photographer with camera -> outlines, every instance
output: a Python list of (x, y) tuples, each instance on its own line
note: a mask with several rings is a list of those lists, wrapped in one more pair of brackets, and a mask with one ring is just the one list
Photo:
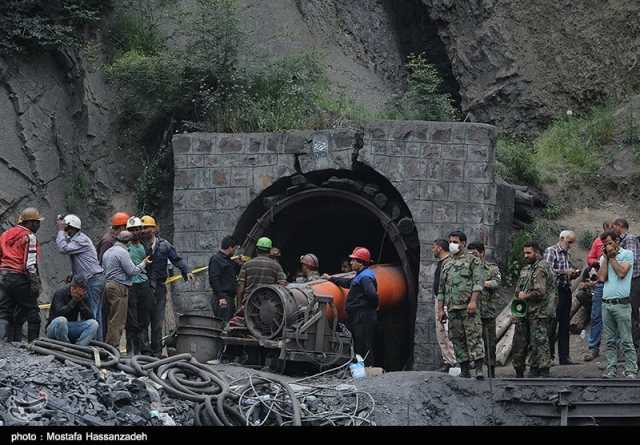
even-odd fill
[(598, 273), (598, 277), (604, 284), (602, 306), (603, 325), (607, 348), (607, 370), (603, 378), (615, 378), (617, 371), (618, 345), (623, 348), (625, 363), (624, 377), (629, 378), (635, 378), (638, 371), (636, 350), (633, 344), (631, 325), (631, 283), (633, 274), (634, 254), (631, 250), (624, 249), (620, 245), (620, 239), (617, 233), (612, 230), (601, 235), (604, 246), (602, 251), (604, 259), (603, 264)]

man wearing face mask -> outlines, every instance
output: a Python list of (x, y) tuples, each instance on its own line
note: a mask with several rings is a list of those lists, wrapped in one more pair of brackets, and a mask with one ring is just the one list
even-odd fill
[(541, 250), (537, 243), (530, 241), (523, 245), (523, 253), (526, 265), (521, 271), (516, 287), (516, 300), (527, 301), (527, 311), (524, 317), (515, 319), (515, 330), (512, 353), (512, 361), (517, 377), (523, 379), (527, 356), (529, 356), (530, 377), (549, 377), (549, 369), (551, 365), (551, 358), (548, 338), (549, 316), (555, 312), (555, 285), (553, 273), (548, 264), (541, 259)]
[(35, 235), (38, 230), (43, 219), (36, 208), (26, 208), (21, 213), (18, 219), (17, 225), (7, 230), (0, 235), (0, 341), (11, 341), (14, 336), (13, 329), (20, 329), (23, 322), (28, 321), (28, 338), (30, 342), (39, 336), (40, 318), (37, 300), (40, 290), (40, 280), (38, 268), (38, 263), (41, 255), (40, 246)]
[(569, 335), (570, 313), (572, 301), (571, 281), (580, 275), (580, 270), (573, 267), (569, 258), (569, 250), (576, 244), (576, 236), (574, 232), (569, 230), (563, 230), (559, 236), (559, 241), (556, 245), (548, 247), (545, 251), (544, 255), (544, 259), (551, 267), (554, 273), (556, 279), (558, 296), (558, 302), (555, 319), (550, 320), (550, 347), (552, 360), (553, 362), (556, 340), (558, 343), (559, 365), (570, 365), (575, 363), (570, 360), (569, 341)]
[(437, 298), (442, 268), (443, 264), (449, 256), (449, 245), (447, 240), (443, 239), (436, 239), (432, 245), (432, 252), (437, 261), (436, 269), (434, 274), (433, 289), (433, 293), (435, 306), (436, 322), (436, 335), (442, 355), (444, 366), (439, 370), (443, 372), (448, 372), (449, 368), (454, 367), (456, 362), (453, 346), (448, 336), (446, 323), (442, 322), (437, 313), (438, 302)]
[[(483, 288), (484, 276), (483, 269), (479, 259), (466, 252), (465, 248), (467, 239), (465, 234), (459, 230), (449, 233), (449, 248), (450, 256), (443, 265), (439, 284), (437, 316), (443, 323), (448, 317), (449, 325), (449, 337), (452, 342), (457, 362), (461, 365), (461, 377), (470, 377), (471, 361), (474, 365), (475, 377), (479, 379), (483, 378), (484, 352), (484, 344), (482, 338), (482, 325), (480, 316), (478, 312), (478, 302)], [(445, 304), (448, 309), (448, 314), (443, 313)]]
[[(102, 322), (103, 316), (105, 281), (104, 271), (98, 260), (97, 252), (91, 239), (83, 232), (80, 218), (70, 213), (63, 218), (58, 218), (57, 225), (58, 231), (56, 239), (56, 244), (60, 253), (69, 256), (71, 263), (71, 271), (73, 276), (83, 276), (86, 281), (86, 301), (92, 313), (93, 318), (99, 323), (100, 327), (97, 332), (96, 339), (102, 342), (104, 326)], [(66, 282), (70, 282), (69, 276)]]

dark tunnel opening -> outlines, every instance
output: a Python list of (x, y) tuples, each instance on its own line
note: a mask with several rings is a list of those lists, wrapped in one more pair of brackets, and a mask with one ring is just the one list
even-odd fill
[(295, 278), (300, 255), (307, 253), (315, 253), (320, 260), (320, 273), (340, 273), (341, 261), (349, 255), (355, 246), (363, 246), (369, 248), (376, 263), (399, 263), (399, 257), (379, 220), (364, 208), (355, 205), (349, 201), (326, 197), (319, 197), (303, 201), (284, 210), (277, 215), (270, 227), (270, 231), (275, 246), (287, 246), (282, 252), (281, 262), (291, 281)]
[[(356, 246), (364, 246), (370, 249), (374, 263), (399, 265), (403, 269), (409, 290), (403, 303), (391, 309), (379, 313), (374, 355), (374, 364), (388, 370), (401, 370), (411, 366), (415, 323), (417, 276), (419, 264), (419, 244), (415, 230), (400, 236), (395, 223), (404, 217), (410, 217), (410, 213), (401, 196), (388, 180), (372, 170), (363, 169), (357, 172), (330, 170), (320, 171), (305, 175), (301, 185), (300, 177), (282, 178), (262, 193), (247, 209), (240, 219), (235, 235), (237, 240), (244, 240), (245, 253), (252, 254), (255, 241), (259, 236), (269, 236), (282, 253), (280, 261), (288, 276), (289, 281), (294, 281), (299, 267), (299, 257), (306, 253), (314, 253), (320, 259), (320, 273), (339, 273), (342, 260), (348, 256)], [(364, 184), (360, 192), (332, 189), (336, 178)], [(374, 200), (381, 192), (387, 197), (388, 203), (383, 206), (373, 204)]]

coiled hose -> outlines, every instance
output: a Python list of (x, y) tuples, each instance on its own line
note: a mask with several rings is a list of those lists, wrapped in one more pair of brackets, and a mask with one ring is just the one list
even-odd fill
[[(117, 349), (105, 343), (93, 341), (87, 346), (81, 346), (41, 337), (28, 345), (28, 349), (39, 354), (49, 355), (86, 366), (94, 366), (98, 368), (119, 370), (138, 377), (147, 377), (162, 388), (172, 397), (195, 402), (195, 425), (233, 426), (250, 424), (238, 407), (239, 394), (230, 390), (230, 385), (226, 378), (211, 367), (199, 362), (189, 354), (181, 354), (162, 359), (143, 355), (136, 355), (129, 358), (121, 358)], [(301, 425), (300, 407), (293, 391), (286, 383), (276, 382), (287, 392), (293, 406), (293, 414), (289, 422), (294, 425)], [(283, 418), (279, 415), (275, 417), (277, 425), (283, 423)], [(259, 380), (260, 384), (272, 384), (273, 381)]]

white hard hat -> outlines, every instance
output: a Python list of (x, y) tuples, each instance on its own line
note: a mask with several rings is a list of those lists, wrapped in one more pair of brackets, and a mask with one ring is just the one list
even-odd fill
[(128, 229), (136, 227), (143, 227), (143, 223), (141, 219), (137, 217), (133, 216), (129, 218), (127, 222), (126, 227)]
[(79, 217), (75, 215), (71, 214), (64, 216), (63, 222), (67, 225), (71, 227), (75, 228), (79, 230), (81, 229), (81, 221)]

